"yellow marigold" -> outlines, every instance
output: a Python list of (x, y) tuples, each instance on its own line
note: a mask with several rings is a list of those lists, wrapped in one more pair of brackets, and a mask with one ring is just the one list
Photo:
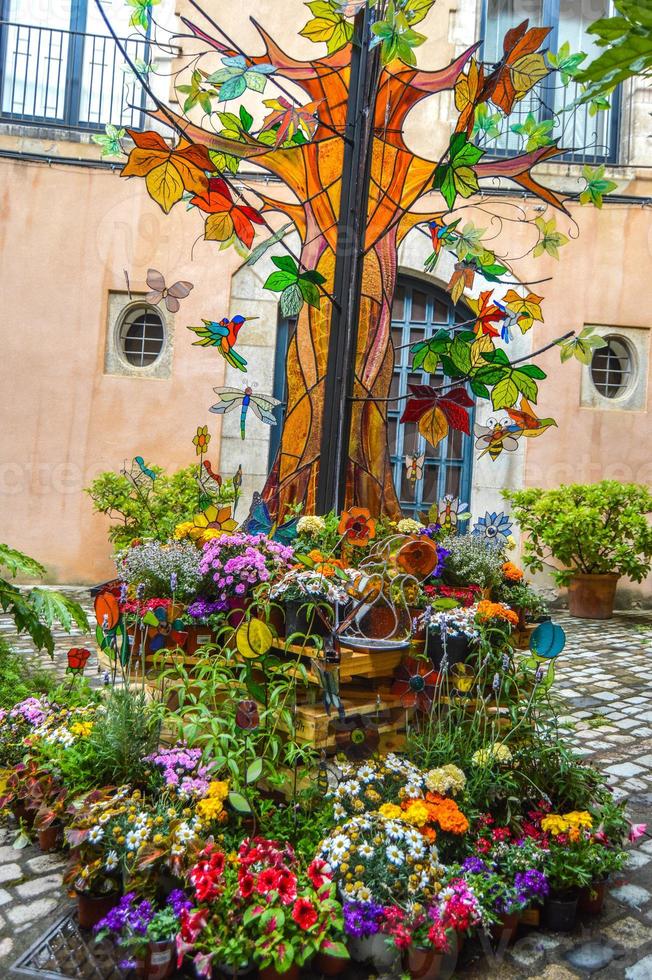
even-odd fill
[(207, 795), (211, 798), (219, 800), (224, 800), (228, 795), (229, 789), (229, 785), (228, 781), (210, 781), (208, 788)]
[(541, 820), (541, 827), (544, 831), (552, 834), (556, 836), (569, 830), (569, 825), (563, 816), (556, 814), (549, 814)]
[(93, 728), (93, 724), (90, 722), (74, 722), (70, 727), (70, 732), (74, 735), (85, 737), (89, 735)]
[(385, 803), (380, 807), (378, 812), (387, 819), (398, 819), (402, 817), (403, 813), (400, 806), (390, 803)]
[(592, 829), (593, 823), (591, 815), (586, 811), (572, 811), (562, 815), (564, 820), (572, 827), (578, 828)]
[(429, 808), (423, 801), (416, 800), (409, 803), (402, 815), (403, 820), (419, 828), (424, 826), (428, 821), (430, 817)]
[(194, 526), (193, 522), (186, 521), (179, 524), (175, 527), (174, 534), (174, 538), (177, 540), (181, 540), (186, 538), (190, 536), (190, 532), (193, 530)]
[(222, 800), (211, 797), (206, 797), (198, 802), (196, 809), (201, 818), (209, 821), (217, 819), (222, 815), (224, 809)]
[(474, 765), (481, 766), (488, 766), (493, 761), (497, 761), (500, 763), (508, 763), (512, 758), (512, 754), (509, 748), (505, 744), (498, 743), (478, 750), (473, 754), (471, 760)]

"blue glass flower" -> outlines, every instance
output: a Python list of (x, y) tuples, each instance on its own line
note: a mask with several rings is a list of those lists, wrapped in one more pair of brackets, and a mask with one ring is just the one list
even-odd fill
[(508, 539), (511, 535), (513, 523), (505, 513), (486, 512), (484, 517), (480, 517), (474, 526), (472, 532), (472, 536), (483, 538), (488, 542), (505, 543), (501, 539)]

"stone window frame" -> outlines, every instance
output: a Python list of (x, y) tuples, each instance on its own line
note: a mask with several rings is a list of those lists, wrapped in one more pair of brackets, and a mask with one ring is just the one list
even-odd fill
[[(107, 323), (104, 368), (104, 374), (144, 379), (154, 379), (165, 380), (171, 378), (174, 346), (174, 316), (163, 306), (153, 306), (145, 302), (146, 293), (131, 292), (131, 298), (126, 291), (109, 291), (107, 309)], [(161, 352), (153, 363), (142, 367), (129, 362), (122, 349), (121, 331), (126, 316), (131, 309), (147, 307), (157, 312), (163, 325), (164, 339)]]
[(603, 411), (611, 410), (638, 411), (645, 411), (647, 406), (648, 367), (650, 352), (650, 329), (646, 327), (635, 327), (616, 325), (588, 324), (594, 328), (593, 332), (595, 336), (617, 340), (627, 348), (631, 361), (631, 373), (626, 389), (620, 394), (612, 398), (602, 394), (593, 381), (590, 364), (582, 366), (580, 390), (580, 407)]

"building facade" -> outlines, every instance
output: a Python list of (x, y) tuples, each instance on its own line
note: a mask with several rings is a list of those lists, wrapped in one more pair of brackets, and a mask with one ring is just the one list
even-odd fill
[[(56, 582), (91, 582), (111, 573), (106, 519), (95, 514), (84, 489), (99, 472), (118, 469), (137, 454), (172, 471), (193, 461), (192, 437), (199, 424), (210, 424), (212, 466), (228, 477), (242, 464), (244, 498), (263, 485), (278, 433), (253, 421), (243, 444), (237, 418), (209, 415), (213, 387), (242, 381), (214, 352), (194, 348), (186, 326), (237, 314), (258, 318), (245, 325), (238, 348), (253, 368), (249, 376), (258, 389), (283, 398), (283, 357), (293, 325), (280, 316), (275, 295), (262, 288), (272, 267), (267, 256), (251, 268), (234, 252), (202, 240), (202, 226), (179, 205), (166, 217), (147, 195), (142, 181), (120, 179), (121, 160), (102, 158), (94, 138), (108, 125), (141, 128), (146, 99), (92, 0), (3, 0), (0, 30), (0, 184), (2, 203), (2, 422), (0, 429), (0, 538), (40, 559)], [(543, 345), (565, 332), (591, 325), (609, 341), (588, 368), (575, 361), (560, 367), (558, 348), (545, 353), (538, 362), (550, 375), (540, 392), (539, 415), (556, 417), (560, 427), (508, 454), (476, 460), (472, 439), (454, 432), (433, 451), (412, 426), (398, 426), (398, 411), (391, 414), (389, 435), (396, 485), (405, 513), (419, 513), (447, 492), (460, 496), (476, 515), (503, 509), (501, 488), (614, 479), (651, 483), (649, 420), (650, 314), (645, 291), (650, 274), (652, 177), (649, 127), (650, 89), (635, 79), (596, 118), (583, 111), (570, 114), (566, 144), (585, 147), (582, 153), (538, 167), (537, 178), (573, 193), (582, 187), (581, 166), (602, 164), (618, 188), (600, 211), (571, 201), (568, 228), (573, 238), (558, 262), (548, 256), (518, 264), (523, 281), (543, 281), (545, 322), (515, 342), (518, 354)], [(586, 26), (603, 12), (594, 4), (549, 0), (469, 0), (459, 7), (438, 3), (422, 26), (429, 39), (417, 53), (422, 64), (444, 65), (478, 37), (484, 37), (483, 58), (496, 61), (503, 32), (528, 16), (532, 24), (554, 24), (549, 48), (587, 49)], [(454, 308), (444, 287), (452, 271), (445, 256), (432, 276), (423, 272), (429, 239), (414, 231), (402, 245), (392, 327), (396, 352), (393, 394), (400, 395), (422, 375), (411, 370), (408, 345), (463, 317), (463, 305)], [(180, 14), (198, 15), (182, 1), (164, 0), (154, 8), (157, 49), (127, 24), (131, 9), (118, 0), (101, 2), (132, 61), (157, 61), (149, 83), (165, 99), (188, 44)], [(307, 16), (301, 0), (257, 0), (255, 17), (298, 57), (314, 57), (314, 45), (297, 35)], [(409, 122), (408, 143), (429, 156), (447, 141), (455, 108), (448, 94), (435, 106), (418, 106)], [(531, 244), (516, 217), (525, 199), (504, 187), (483, 189), (488, 201), (510, 226), (510, 255), (526, 254)], [(189, 279), (195, 286), (177, 314), (145, 303), (147, 269), (160, 269), (168, 283)], [(260, 39), (240, 9), (206, 1), (206, 9), (245, 50), (260, 51)], [(524, 103), (522, 115), (561, 111), (573, 87), (546, 93), (547, 108)], [(405, 455), (425, 452), (422, 476), (414, 484), (406, 479)], [(622, 596), (642, 601), (652, 595), (648, 582)], [(499, 142), (497, 152), (510, 155), (517, 147), (511, 134)], [(485, 422), (492, 412), (478, 405), (475, 420)], [(476, 281), (473, 297), (487, 284)]]

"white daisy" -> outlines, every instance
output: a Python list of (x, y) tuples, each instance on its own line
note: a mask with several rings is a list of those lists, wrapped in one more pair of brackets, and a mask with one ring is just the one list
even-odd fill
[(117, 867), (119, 862), (117, 852), (113, 850), (108, 853), (106, 858), (105, 867), (106, 871), (113, 871)]
[(333, 807), (333, 812), (335, 820), (339, 820), (346, 816), (346, 810), (341, 804), (337, 803)]
[(357, 775), (357, 779), (365, 783), (372, 781), (375, 777), (375, 772), (373, 768), (368, 765), (364, 765), (358, 770)]
[(128, 850), (137, 850), (141, 843), (139, 834), (135, 831), (129, 831), (126, 836), (126, 846)]
[(176, 836), (178, 840), (182, 843), (186, 843), (190, 841), (194, 837), (194, 833), (192, 829), (184, 822), (177, 828), (176, 832)]
[(386, 856), (389, 861), (394, 864), (398, 866), (404, 863), (404, 856), (400, 850), (396, 845), (391, 845), (386, 848)]
[(358, 846), (358, 853), (361, 857), (366, 858), (371, 858), (374, 853), (374, 848), (366, 842)]
[(102, 840), (104, 834), (104, 830), (98, 826), (94, 826), (90, 831), (88, 837), (88, 841), (91, 843), (97, 843)]

